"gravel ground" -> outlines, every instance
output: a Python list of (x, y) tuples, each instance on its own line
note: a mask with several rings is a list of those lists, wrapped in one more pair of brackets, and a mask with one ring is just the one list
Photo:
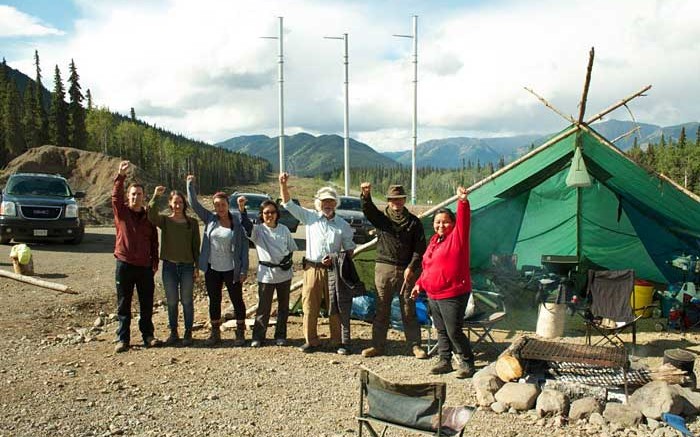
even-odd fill
[[(358, 354), (342, 357), (329, 350), (307, 355), (295, 349), (302, 343), (301, 318), (292, 316), (289, 323), (290, 347), (233, 348), (231, 331), (225, 332), (222, 346), (209, 349), (202, 344), (208, 333), (206, 327), (196, 331), (194, 347), (133, 348), (128, 353), (113, 355), (114, 323), (109, 323), (109, 314), (115, 312), (113, 228), (89, 228), (82, 246), (33, 245), (36, 271), (42, 279), (68, 284), (80, 294), (64, 294), (0, 278), (0, 291), (3, 297), (0, 309), (0, 403), (4, 412), (0, 421), (0, 436), (106, 436), (110, 435), (161, 436), (350, 436), (357, 432), (355, 417), (359, 402), (358, 377), (360, 366), (366, 366), (388, 379), (405, 382), (446, 381), (449, 405), (476, 404), (470, 380), (458, 380), (453, 375), (433, 376), (428, 374), (433, 361), (420, 361), (407, 356), (400, 332), (390, 331), (389, 356), (365, 359)], [(533, 413), (501, 415), (480, 409), (468, 425), (467, 436), (590, 436), (677, 435), (667, 427), (653, 432), (645, 426), (633, 429), (618, 429), (614, 426), (601, 427), (584, 423), (565, 425), (554, 419), (538, 419)], [(638, 342), (651, 346), (678, 344), (677, 334), (641, 334)], [(356, 352), (370, 344), (371, 325), (353, 321)], [(167, 316), (165, 306), (157, 306), (154, 318), (157, 335), (166, 338)], [(196, 301), (196, 323), (206, 324), (207, 302), (201, 290)], [(249, 307), (256, 302), (250, 283), (245, 297)], [(683, 344), (696, 347), (697, 335), (688, 335)], [(106, 326), (90, 329), (101, 312)], [(319, 329), (327, 339), (328, 327), (324, 322)], [(141, 338), (134, 323), (131, 338)], [(692, 431), (700, 431), (699, 422), (690, 423)], [(156, 299), (163, 299), (163, 290), (158, 288)], [(11, 270), (10, 262), (2, 262), (3, 268)], [(409, 435), (392, 430), (389, 435)], [(1, 248), (9, 254), (10, 246)]]

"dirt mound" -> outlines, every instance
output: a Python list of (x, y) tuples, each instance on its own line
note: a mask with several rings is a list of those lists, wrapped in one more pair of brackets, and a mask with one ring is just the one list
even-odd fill
[[(89, 208), (96, 222), (110, 222), (113, 218), (110, 200), (112, 185), (121, 159), (105, 155), (101, 153), (48, 145), (31, 149), (11, 161), (0, 174), (0, 184), (4, 184), (11, 174), (19, 172), (32, 172), (58, 174), (66, 178), (74, 191), (82, 191), (86, 192), (86, 197), (80, 201), (81, 206)], [(154, 178), (136, 166), (132, 166), (127, 179), (127, 184), (136, 181), (145, 185), (148, 194), (157, 184)]]

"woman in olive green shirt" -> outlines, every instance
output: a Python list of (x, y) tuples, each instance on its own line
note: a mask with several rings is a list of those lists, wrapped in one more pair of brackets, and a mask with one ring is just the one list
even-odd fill
[(174, 345), (179, 341), (178, 330), (178, 303), (182, 302), (185, 331), (182, 344), (187, 346), (192, 344), (192, 329), (194, 318), (193, 289), (198, 270), (196, 266), (200, 250), (200, 235), (198, 222), (186, 215), (187, 205), (186, 198), (181, 192), (174, 190), (169, 194), (168, 204), (171, 211), (170, 215), (159, 214), (156, 205), (157, 200), (165, 191), (165, 186), (157, 186), (149, 204), (148, 213), (149, 220), (156, 226), (161, 229), (161, 245), (160, 258), (163, 262), (162, 273), (162, 279), (166, 295), (169, 320), (170, 335), (167, 340), (167, 344)]

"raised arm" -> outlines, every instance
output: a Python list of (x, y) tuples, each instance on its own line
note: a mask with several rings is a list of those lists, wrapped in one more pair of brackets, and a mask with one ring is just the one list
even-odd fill
[(288, 184), (289, 174), (285, 172), (279, 174), (278, 178), (280, 186), (280, 195), (282, 202), (286, 204), (291, 198), (289, 191)]
[(249, 219), (245, 205), (247, 202), (247, 198), (244, 196), (239, 196), (237, 199), (238, 210), (240, 215), (241, 223), (245, 232), (247, 237), (250, 238), (252, 237), (253, 229), (254, 225), (250, 219)]
[(460, 186), (458, 189), (457, 210), (455, 228), (453, 232), (455, 234), (453, 238), (465, 243), (469, 244), (470, 221), (471, 217), (470, 205), (469, 202), (466, 188)]
[(197, 215), (205, 224), (210, 221), (210, 217), (212, 213), (204, 208), (198, 201), (197, 196), (195, 181), (195, 175), (188, 175), (186, 181), (186, 187), (188, 202), (194, 211)]
[(315, 211), (309, 210), (298, 205), (293, 201), (292, 201), (289, 193), (288, 184), (289, 175), (286, 172), (279, 175), (280, 193), (283, 207), (298, 220), (304, 225), (310, 224), (317, 216)]
[(385, 229), (390, 225), (389, 220), (376, 206), (372, 201), (371, 192), (371, 185), (368, 181), (361, 184), (361, 207), (363, 212), (366, 217), (376, 228)]
[(149, 221), (154, 225), (158, 227), (163, 228), (166, 217), (158, 213), (157, 203), (158, 199), (162, 196), (165, 190), (165, 186), (157, 186), (154, 191), (152, 198), (149, 202), (147, 212)]
[(118, 173), (114, 180), (111, 196), (112, 207), (116, 219), (121, 221), (128, 207), (125, 205), (124, 184), (126, 177), (126, 173), (130, 165), (129, 161), (121, 161), (118, 168)]

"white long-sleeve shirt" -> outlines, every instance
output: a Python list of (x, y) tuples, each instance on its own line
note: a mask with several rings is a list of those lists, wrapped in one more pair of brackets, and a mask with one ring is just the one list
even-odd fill
[(306, 245), (305, 256), (307, 260), (314, 262), (320, 263), (326, 256), (343, 251), (354, 250), (356, 245), (353, 241), (353, 232), (351, 226), (342, 218), (336, 215), (332, 219), (328, 219), (320, 212), (302, 207), (290, 200), (290, 201), (281, 205), (286, 209), (306, 227)]

